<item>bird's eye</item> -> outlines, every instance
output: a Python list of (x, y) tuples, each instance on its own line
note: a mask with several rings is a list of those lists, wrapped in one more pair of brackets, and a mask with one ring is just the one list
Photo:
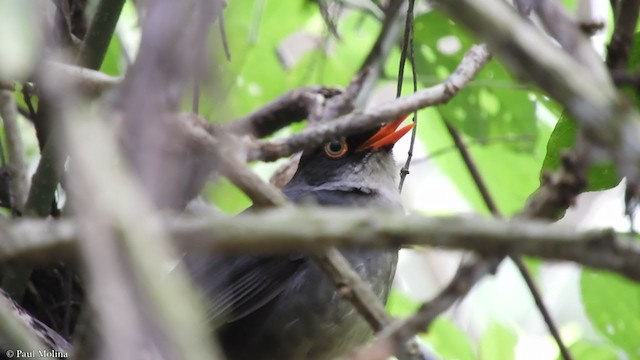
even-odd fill
[(344, 138), (340, 140), (331, 141), (331, 142), (325, 144), (324, 149), (325, 153), (328, 157), (336, 159), (341, 157), (345, 155), (348, 150), (348, 146)]

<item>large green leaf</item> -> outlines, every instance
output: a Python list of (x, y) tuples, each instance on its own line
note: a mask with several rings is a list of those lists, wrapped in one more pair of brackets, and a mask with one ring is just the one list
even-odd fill
[(583, 270), (580, 281), (581, 283), (582, 301), (587, 314), (595, 328), (605, 337), (627, 353), (629, 358), (640, 359), (640, 285), (616, 275), (588, 270)]
[[(544, 106), (531, 91), (515, 82), (504, 68), (494, 60), (481, 71), (473, 82), (466, 87), (447, 104), (436, 107), (436, 111), (423, 111), (418, 134), (420, 138), (432, 152), (454, 146), (450, 136), (442, 124), (443, 119), (449, 121), (462, 134), (476, 165), (500, 211), (506, 214), (511, 214), (521, 209), (526, 199), (537, 187), (538, 170), (544, 157), (546, 142), (551, 130), (548, 124), (538, 120), (537, 107)], [(416, 44), (416, 68), (423, 86), (430, 86), (443, 80), (454, 70), (461, 60), (464, 52), (477, 42), (449, 19), (437, 12), (430, 12), (417, 18), (415, 34)], [(436, 162), (452, 180), (463, 195), (480, 212), (486, 212), (486, 208), (466, 167), (457, 153), (453, 152), (437, 157)], [(455, 51), (455, 43), (459, 43), (459, 50)], [(451, 51), (444, 51), (448, 44)]]
[[(538, 131), (533, 97), (527, 89), (516, 83), (505, 69), (496, 61), (492, 61), (481, 71), (473, 82), (451, 100), (448, 104), (438, 107), (438, 110), (445, 119), (451, 122), (466, 135), (478, 140), (499, 136), (515, 136), (526, 135), (531, 137), (533, 141), (513, 142), (508, 144), (509, 148), (518, 151), (530, 151), (534, 146)], [(477, 42), (461, 28), (440, 13), (433, 11), (417, 18), (415, 27), (416, 55), (416, 69), (422, 83), (426, 86), (443, 80), (454, 71), (460, 62), (466, 50)]]

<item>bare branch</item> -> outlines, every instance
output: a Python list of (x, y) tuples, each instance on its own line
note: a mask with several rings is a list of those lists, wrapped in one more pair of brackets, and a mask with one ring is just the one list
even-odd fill
[(282, 96), (243, 118), (238, 119), (228, 125), (229, 131), (240, 134), (246, 133), (259, 138), (271, 134), (277, 130), (294, 122), (300, 121), (309, 117), (318, 112), (327, 100), (341, 93), (338, 89), (316, 86), (311, 87), (296, 89)]
[(449, 308), (454, 303), (465, 296), (479, 280), (489, 273), (493, 273), (499, 263), (495, 258), (491, 260), (474, 258), (463, 264), (459, 267), (454, 277), (447, 287), (440, 292), (434, 299), (422, 305), (413, 316), (395, 323), (388, 327), (380, 334), (376, 343), (392, 340), (396, 343), (408, 339), (417, 333), (425, 330), (434, 319)]
[(98, 71), (72, 65), (55, 62), (50, 62), (46, 65), (49, 71), (53, 71), (67, 78), (69, 82), (85, 96), (93, 97), (97, 97), (106, 91), (111, 89), (122, 81), (122, 79), (118, 77), (113, 77)]
[[(313, 251), (335, 246), (394, 247), (404, 245), (425, 245), (453, 249), (465, 249), (488, 255), (497, 255), (511, 253), (538, 257), (551, 260), (573, 261), (586, 266), (618, 273), (636, 281), (640, 281), (640, 245), (636, 240), (616, 235), (610, 230), (577, 231), (571, 228), (538, 221), (489, 219), (468, 217), (428, 217), (353, 209), (313, 209), (286, 207), (276, 210), (267, 210), (234, 218), (222, 217), (187, 217), (173, 216), (163, 222), (169, 232), (181, 241), (185, 248), (202, 251), (222, 251), (232, 253), (278, 253), (303, 249)], [(2, 226), (0, 237), (0, 261), (15, 258), (36, 261), (52, 261), (64, 258), (73, 252), (77, 230), (73, 220), (48, 221), (31, 219), (16, 221)], [(290, 227), (291, 223), (303, 222), (309, 226), (304, 228)]]
[(257, 147), (251, 149), (248, 155), (248, 160), (257, 160), (272, 161), (284, 156), (288, 156), (298, 151), (313, 148), (332, 138), (348, 135), (370, 129), (392, 119), (396, 119), (404, 115), (429, 106), (445, 103), (461, 90), (479, 71), (490, 58), (487, 48), (483, 44), (471, 48), (465, 55), (458, 67), (447, 80), (440, 84), (422, 90), (418, 92), (372, 108), (359, 113), (353, 113), (306, 129), (300, 133), (284, 139), (259, 142)]

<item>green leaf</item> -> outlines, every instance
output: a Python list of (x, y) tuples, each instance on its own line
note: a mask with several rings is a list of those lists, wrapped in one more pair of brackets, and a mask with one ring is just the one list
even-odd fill
[(517, 337), (513, 332), (503, 325), (496, 323), (492, 323), (484, 333), (480, 341), (479, 348), (479, 358), (485, 360), (491, 360), (495, 359), (506, 360), (515, 358), (515, 348), (517, 344)]
[[(216, 50), (215, 54), (220, 65), (216, 70), (220, 72), (214, 76), (215, 82), (202, 84), (200, 113), (207, 117), (216, 120), (220, 118), (228, 118), (248, 113), (281, 95), (290, 88), (287, 73), (278, 56), (277, 48), (281, 41), (294, 32), (303, 30), (313, 16), (318, 16), (317, 7), (303, 2), (294, 2), (251, 0), (239, 0), (228, 3), (225, 12), (225, 20), (227, 39), (232, 61), (228, 61), (224, 56), (217, 26), (212, 32), (212, 47)], [(185, 107), (189, 107), (191, 99), (185, 99)], [(216, 92), (215, 96), (207, 95)]]
[[(535, 94), (518, 84), (495, 59), (483, 69), (476, 78), (447, 104), (436, 107), (420, 118), (424, 126), (418, 126), (418, 136), (432, 152), (454, 147), (451, 137), (442, 124), (443, 119), (449, 121), (463, 136), (464, 141), (492, 197), (503, 214), (511, 214), (520, 210), (527, 198), (538, 186), (537, 175), (545, 155), (545, 148), (551, 129), (548, 124), (539, 120), (536, 112), (538, 106), (543, 106)], [(416, 42), (420, 45), (416, 52), (416, 68), (423, 86), (430, 86), (440, 82), (456, 68), (467, 49), (477, 42), (472, 37), (448, 18), (434, 11), (417, 17), (415, 34)], [(468, 170), (457, 151), (437, 157), (436, 162), (478, 212), (487, 213), (486, 207)]]
[(594, 327), (606, 338), (625, 351), (630, 358), (640, 359), (640, 285), (617, 275), (587, 270), (583, 270), (580, 278), (582, 301), (586, 312)]
[(476, 357), (470, 341), (466, 334), (459, 329), (454, 323), (447, 319), (440, 317), (432, 323), (427, 335), (420, 335), (432, 345), (442, 360), (474, 360)]
[[(608, 345), (595, 343), (582, 339), (576, 342), (568, 348), (574, 359), (583, 360), (616, 360), (620, 359), (614, 348)], [(557, 360), (563, 360), (562, 355), (558, 355)]]
[(222, 178), (216, 183), (208, 183), (202, 191), (206, 198), (220, 210), (226, 213), (235, 214), (239, 213), (247, 208), (251, 205), (251, 200), (240, 190), (232, 184), (226, 179), (226, 178)]
[[(544, 160), (540, 176), (545, 172), (552, 171), (557, 171), (561, 165), (561, 157), (563, 152), (574, 147), (575, 141), (577, 134), (577, 126), (567, 113), (563, 113), (552, 133), (547, 146), (546, 156)], [(587, 191), (596, 191), (608, 189), (614, 187), (619, 183), (621, 179), (616, 170), (614, 165), (610, 162), (604, 163), (594, 163), (590, 168), (588, 172), (588, 178)]]
[(121, 65), (122, 57), (121, 48), (118, 40), (116, 36), (113, 36), (110, 41), (105, 57), (101, 66), (100, 71), (101, 71), (109, 75), (116, 76), (120, 75), (122, 72)]
[(414, 300), (402, 292), (396, 289), (392, 289), (389, 298), (387, 302), (386, 307), (390, 314), (395, 317), (407, 317), (415, 313), (416, 310), (420, 307), (420, 303), (418, 301)]
[[(532, 151), (538, 132), (534, 98), (530, 95), (530, 91), (517, 83), (503, 66), (496, 61), (492, 61), (481, 70), (476, 78), (448, 103), (437, 108), (443, 117), (452, 123), (461, 131), (473, 139), (482, 141), (492, 137), (517, 136), (528, 135), (532, 141), (508, 142), (508, 147), (516, 151)], [(422, 83), (426, 86), (442, 81), (455, 70), (467, 49), (474, 45), (477, 41), (464, 30), (439, 12), (433, 11), (416, 18), (415, 42), (420, 45), (416, 52), (416, 69)]]

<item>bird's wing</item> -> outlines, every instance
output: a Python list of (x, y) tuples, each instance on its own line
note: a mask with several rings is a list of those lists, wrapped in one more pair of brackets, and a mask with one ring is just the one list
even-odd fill
[(302, 257), (288, 256), (215, 256), (199, 254), (186, 254), (184, 261), (194, 280), (199, 286), (205, 297), (209, 300), (208, 319), (218, 324), (232, 322), (245, 317), (268, 303), (281, 293), (292, 276), (305, 264), (306, 258)]

